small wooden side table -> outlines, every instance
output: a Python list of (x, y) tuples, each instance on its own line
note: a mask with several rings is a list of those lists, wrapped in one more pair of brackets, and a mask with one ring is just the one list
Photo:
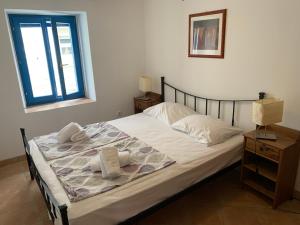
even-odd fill
[(293, 194), (299, 159), (300, 147), (300, 132), (289, 128), (274, 125), (270, 127), (276, 134), (278, 138), (276, 141), (257, 139), (256, 140), (255, 131), (244, 134), (244, 147), (242, 164), (241, 169), (241, 182), (246, 185), (265, 195), (273, 200), (273, 207), (274, 209), (283, 202), (292, 198)]
[(161, 103), (161, 95), (153, 92), (149, 92), (144, 96), (147, 98), (141, 97), (135, 97), (134, 100), (134, 105), (135, 113), (140, 113), (144, 110), (154, 105)]

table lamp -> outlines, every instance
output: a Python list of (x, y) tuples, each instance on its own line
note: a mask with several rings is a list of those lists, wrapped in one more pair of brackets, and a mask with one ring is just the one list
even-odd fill
[[(282, 120), (283, 112), (283, 108), (284, 102), (280, 100), (274, 99), (263, 99), (257, 101), (253, 103), (253, 108), (252, 119), (254, 123), (258, 125), (256, 131), (256, 138), (261, 139), (276, 140), (277, 138), (275, 133), (270, 131), (267, 131), (267, 126), (277, 123), (281, 122)], [(265, 127), (263, 131), (260, 130), (261, 127)]]
[(146, 76), (141, 76), (139, 79), (139, 90), (143, 92), (144, 92), (144, 96), (142, 97), (139, 98), (141, 99), (146, 100), (150, 99), (147, 96), (147, 92), (150, 92), (152, 89), (152, 82), (151, 78), (150, 78)]

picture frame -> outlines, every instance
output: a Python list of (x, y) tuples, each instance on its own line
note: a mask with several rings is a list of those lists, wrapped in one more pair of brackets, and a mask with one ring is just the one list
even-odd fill
[(225, 48), (226, 19), (227, 15), (227, 9), (220, 10), (206, 12), (193, 14), (189, 15), (189, 31), (188, 54), (189, 57), (210, 58), (224, 58)]

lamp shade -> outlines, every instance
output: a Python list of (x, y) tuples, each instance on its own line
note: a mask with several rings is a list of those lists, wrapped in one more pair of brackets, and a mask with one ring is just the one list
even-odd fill
[(148, 92), (152, 90), (152, 83), (151, 78), (150, 78), (146, 76), (141, 76), (139, 79), (139, 90), (143, 92)]
[(272, 99), (262, 99), (264, 100), (260, 100), (253, 103), (253, 109), (252, 118), (254, 123), (261, 126), (265, 126), (281, 122), (282, 120), (283, 112), (283, 108), (284, 102), (280, 100)]

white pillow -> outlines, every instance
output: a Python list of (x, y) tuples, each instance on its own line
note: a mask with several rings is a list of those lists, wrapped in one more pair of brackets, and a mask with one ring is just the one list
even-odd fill
[(240, 128), (230, 126), (221, 120), (213, 118), (209, 116), (199, 115), (190, 115), (180, 120), (173, 124), (172, 123), (172, 128), (178, 130), (187, 134), (191, 137), (194, 138), (201, 143), (205, 144), (208, 146), (210, 146), (221, 143), (225, 141), (231, 137), (238, 134), (242, 132)]
[(146, 114), (150, 116), (158, 119), (169, 125), (170, 125), (179, 120), (187, 116), (194, 114), (196, 114), (196, 112), (189, 108), (181, 104), (177, 103), (167, 102), (165, 102), (148, 108), (143, 111)]

